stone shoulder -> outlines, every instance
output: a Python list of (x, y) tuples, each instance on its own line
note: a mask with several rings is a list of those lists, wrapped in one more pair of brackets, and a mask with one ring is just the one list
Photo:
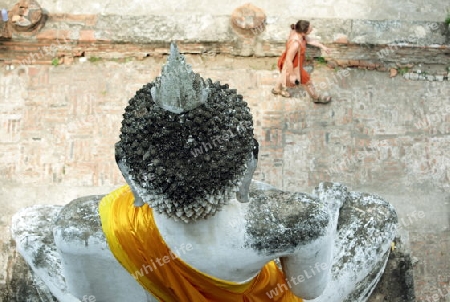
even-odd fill
[(77, 238), (84, 241), (92, 236), (97, 237), (101, 240), (104, 240), (104, 236), (101, 225), (98, 209), (99, 202), (105, 195), (93, 195), (91, 196), (87, 196), (75, 199), (65, 206), (62, 209), (55, 221), (55, 229), (56, 233), (66, 239), (70, 238), (74, 239)]
[(325, 234), (329, 221), (329, 213), (327, 208), (319, 199), (304, 193), (296, 192), (285, 192), (274, 190), (268, 191), (256, 190), (250, 192), (250, 201), (249, 208), (246, 219), (246, 233), (248, 237), (246, 240), (247, 245), (261, 253), (266, 254), (291, 253), (300, 245), (308, 243)]

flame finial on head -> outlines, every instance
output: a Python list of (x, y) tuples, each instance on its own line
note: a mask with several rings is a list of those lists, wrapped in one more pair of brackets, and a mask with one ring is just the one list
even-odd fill
[(171, 112), (178, 114), (191, 110), (205, 103), (208, 97), (208, 89), (200, 75), (193, 72), (190, 65), (186, 64), (184, 56), (180, 54), (175, 43), (171, 42), (170, 53), (166, 65), (163, 66), (161, 74), (155, 81), (155, 85), (151, 90), (152, 97), (156, 104), (162, 108)]

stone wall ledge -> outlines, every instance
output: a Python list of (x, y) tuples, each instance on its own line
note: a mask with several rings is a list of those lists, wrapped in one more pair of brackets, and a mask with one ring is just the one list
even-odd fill
[[(5, 41), (0, 47), (0, 63), (17, 66), (36, 65), (71, 65), (75, 62), (89, 61), (94, 62), (101, 59), (122, 61), (135, 60), (143, 60), (149, 57), (161, 57), (167, 55), (169, 51), (169, 42), (139, 44), (98, 41), (90, 43), (71, 40), (64, 42), (56, 40), (36, 41)], [(307, 51), (308, 64), (314, 64), (314, 59), (319, 58), (326, 61), (327, 66), (331, 68), (357, 68), (382, 71), (383, 72), (395, 69), (402, 73), (416, 72), (420, 65), (429, 65), (438, 66), (432, 74), (436, 76), (444, 77), (447, 81), (450, 62), (450, 46), (430, 47), (415, 47), (409, 46), (395, 49), (390, 45), (370, 45), (372, 46), (353, 44), (333, 44), (327, 45), (332, 52), (322, 58), (323, 54), (317, 49), (310, 46)], [(220, 55), (243, 56), (236, 49), (233, 43), (221, 43), (201, 42), (191, 43), (184, 41), (178, 44), (181, 53), (203, 56), (213, 56)], [(253, 54), (245, 55), (275, 60), (285, 48), (279, 44), (267, 45), (265, 45), (272, 50), (262, 55)]]
[[(76, 57), (120, 58), (125, 57), (140, 59), (150, 56), (160, 56), (168, 53), (170, 41), (177, 41), (181, 52), (189, 54), (211, 55), (222, 54), (237, 56), (278, 57), (284, 50), (289, 21), (295, 22), (294, 18), (267, 17), (264, 28), (240, 29), (233, 25), (229, 16), (188, 15), (157, 16), (80, 15), (50, 13), (46, 25), (37, 35), (31, 36), (27, 33), (14, 33), (12, 39), (0, 40), (0, 60), (7, 64), (22, 65), (55, 63), (54, 59), (65, 58), (63, 64), (71, 64)], [(382, 21), (327, 19), (311, 20), (316, 30), (312, 32), (321, 42), (331, 49), (331, 54), (325, 55), (316, 48), (312, 47), (308, 49), (308, 56), (313, 58), (323, 56), (329, 62), (329, 66), (354, 67), (383, 70), (417, 64), (450, 65), (450, 28), (442, 22), (391, 20)]]
[[(261, 26), (246, 30), (241, 30), (233, 24), (229, 15), (215, 16), (202, 14), (192, 15), (177, 14), (168, 16), (149, 15), (141, 16), (115, 15), (86, 15), (54, 14), (50, 13), (45, 30), (53, 29), (62, 32), (69, 32), (71, 39), (83, 39), (81, 32), (88, 30), (93, 31), (97, 40), (118, 41), (132, 43), (148, 43), (173, 40), (220, 42), (226, 42), (243, 39), (262, 40), (272, 43), (284, 43), (289, 30), (289, 23), (296, 23), (296, 17), (267, 16), (264, 26)], [(321, 39), (323, 43), (388, 44), (397, 44), (401, 43), (415, 45), (450, 45), (450, 28), (442, 21), (378, 20), (319, 19), (312, 19), (311, 21), (315, 29), (313, 33)]]

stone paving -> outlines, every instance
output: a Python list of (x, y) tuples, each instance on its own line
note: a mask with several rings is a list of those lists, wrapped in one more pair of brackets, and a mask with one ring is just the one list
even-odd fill
[[(315, 63), (312, 79), (321, 90), (329, 90), (335, 100), (327, 105), (311, 103), (302, 90), (293, 90), (294, 98), (274, 97), (270, 92), (277, 76), (275, 58), (240, 58), (228, 56), (199, 56), (186, 56), (193, 68), (203, 76), (226, 83), (240, 92), (249, 104), (254, 117), (255, 135), (260, 143), (260, 163), (255, 177), (284, 189), (309, 192), (321, 181), (334, 181), (344, 183), (352, 189), (376, 193), (384, 197), (397, 208), (400, 219), (400, 234), (408, 244), (415, 262), (414, 277), (417, 301), (450, 301), (450, 277), (450, 82), (408, 81), (401, 77), (389, 78), (387, 73), (357, 69), (330, 69), (323, 65)], [(118, 139), (121, 117), (128, 100), (137, 89), (157, 76), (165, 59), (152, 57), (141, 61), (123, 61), (76, 62), (71, 66), (23, 66), (12, 69), (6, 66), (0, 71), (0, 207), (0, 243), (4, 246), (0, 256), (0, 286), (8, 277), (7, 270), (11, 247), (8, 231), (11, 215), (21, 208), (35, 204), (64, 204), (79, 196), (105, 193), (125, 182), (114, 162), (113, 145)], [(434, 300), (433, 295), (439, 295), (439, 300)]]

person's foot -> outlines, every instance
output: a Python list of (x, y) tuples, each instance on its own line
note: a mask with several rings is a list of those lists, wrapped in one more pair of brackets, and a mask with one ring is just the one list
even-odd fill
[(332, 100), (331, 96), (320, 96), (315, 99), (313, 97), (313, 102), (316, 103), (328, 103)]
[(280, 96), (285, 97), (289, 98), (291, 96), (287, 91), (283, 89), (279, 89), (273, 88), (271, 92), (275, 95), (282, 95)]

